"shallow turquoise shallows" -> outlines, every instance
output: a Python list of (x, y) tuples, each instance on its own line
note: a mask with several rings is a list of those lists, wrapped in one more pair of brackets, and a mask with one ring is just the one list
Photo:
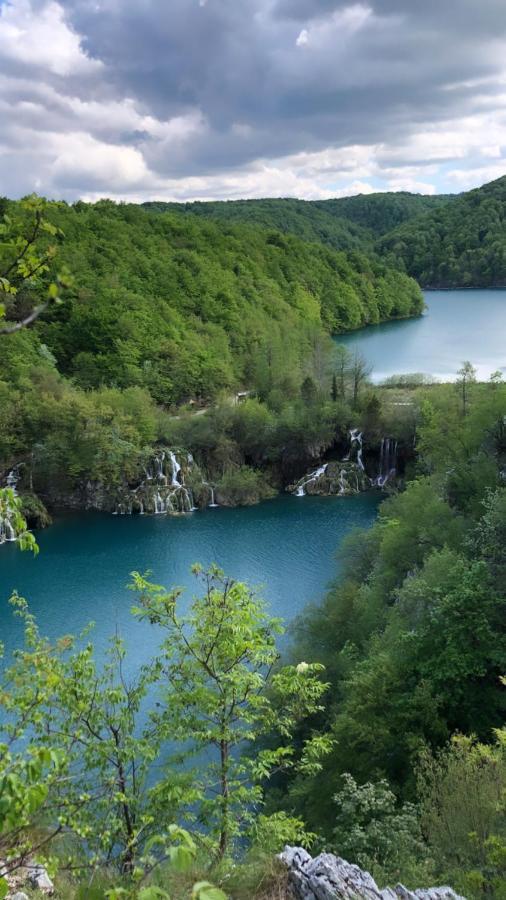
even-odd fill
[(0, 547), (0, 608), (1, 636), (10, 648), (19, 643), (20, 627), (7, 609), (7, 597), (14, 586), (28, 599), (44, 634), (51, 636), (77, 632), (91, 620), (95, 620), (94, 641), (100, 649), (117, 627), (126, 640), (136, 665), (147, 660), (156, 645), (158, 636), (147, 626), (136, 623), (129, 612), (134, 598), (125, 586), (133, 569), (152, 571), (153, 580), (166, 585), (195, 587), (188, 568), (197, 560), (205, 565), (215, 561), (229, 574), (256, 586), (263, 586), (262, 592), (273, 614), (290, 621), (309, 601), (320, 601), (327, 585), (337, 572), (335, 553), (343, 538), (353, 527), (370, 525), (376, 514), (378, 494), (352, 496), (327, 498), (283, 496), (251, 508), (211, 509), (179, 517), (151, 516), (116, 517), (94, 513), (67, 515), (58, 519), (52, 527), (37, 534), (41, 554), (34, 559), (10, 545)]
[(494, 370), (506, 371), (506, 290), (456, 290), (427, 292), (425, 296), (428, 309), (424, 315), (415, 319), (403, 320), (369, 327), (335, 339), (353, 349), (358, 348), (373, 367), (372, 379), (379, 381), (393, 374), (418, 372), (433, 375), (444, 380), (452, 380), (464, 360), (470, 360), (476, 368), (480, 378), (487, 379)]

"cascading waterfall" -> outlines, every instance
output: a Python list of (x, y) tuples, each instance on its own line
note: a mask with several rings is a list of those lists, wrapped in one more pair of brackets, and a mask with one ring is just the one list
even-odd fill
[(315, 494), (338, 495), (342, 496), (358, 493), (369, 488), (372, 481), (366, 473), (363, 458), (363, 435), (360, 429), (350, 429), (349, 434), (349, 450), (341, 462), (331, 460), (302, 478), (294, 485), (289, 488), (294, 495), (302, 498), (307, 493)]
[(19, 467), (14, 467), (8, 474), (5, 481), (7, 488), (9, 488), (16, 494), (17, 483), (19, 482), (20, 478), (19, 471)]
[(181, 467), (173, 451), (169, 451), (168, 454), (170, 461), (171, 465), (172, 479), (172, 486), (177, 487), (184, 483), (184, 478), (180, 483), (178, 476), (181, 471)]
[(327, 470), (328, 464), (324, 464), (321, 466), (312, 473), (300, 480), (294, 492), (296, 496), (300, 497), (305, 496), (306, 490), (307, 485), (314, 482), (319, 478), (325, 474)]
[(356, 460), (357, 464), (362, 471), (364, 471), (364, 466), (362, 458), (363, 450), (362, 432), (358, 429), (353, 429), (349, 432), (350, 436), (350, 450), (345, 460), (349, 460), (354, 450), (356, 450)]
[(148, 513), (159, 515), (171, 513), (189, 513), (196, 510), (192, 490), (185, 483), (185, 475), (194, 465), (193, 455), (189, 454), (182, 454), (171, 449), (158, 448), (144, 468), (144, 479), (134, 487), (126, 487), (121, 492), (116, 505), (115, 513), (121, 515), (136, 513), (142, 515)]
[(383, 438), (381, 444), (379, 471), (374, 483), (381, 488), (385, 486), (390, 479), (395, 476), (397, 465), (397, 441), (390, 438)]

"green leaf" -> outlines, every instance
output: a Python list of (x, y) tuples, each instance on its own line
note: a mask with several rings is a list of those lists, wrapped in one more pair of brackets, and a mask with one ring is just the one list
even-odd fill
[(220, 889), (216, 887), (209, 882), (205, 881), (201, 881), (194, 885), (192, 893), (192, 900), (227, 900), (226, 894)]
[(2, 900), (6, 897), (9, 890), (9, 886), (5, 878), (2, 877), (0, 880), (0, 900)]
[(170, 895), (164, 890), (156, 886), (148, 886), (140, 890), (138, 894), (138, 900), (157, 900), (157, 898), (162, 898), (162, 900), (170, 900)]

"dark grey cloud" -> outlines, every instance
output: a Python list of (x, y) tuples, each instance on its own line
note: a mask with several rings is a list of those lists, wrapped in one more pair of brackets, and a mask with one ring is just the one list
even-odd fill
[[(4, 157), (25, 146), (30, 134), (47, 132), (50, 136), (41, 154), (38, 179), (52, 178), (53, 190), (98, 192), (108, 184), (113, 148), (118, 148), (126, 192), (156, 192), (164, 183), (194, 179), (222, 179), (272, 166), (272, 161), (299, 155), (334, 154), (340, 172), (355, 171), (355, 178), (378, 177), (378, 170), (422, 169), (449, 161), (453, 139), (457, 161), (469, 155), (469, 166), (476, 165), (476, 146), (467, 150), (460, 122), (490, 114), (502, 129), (506, 33), (505, 0), (372, 0), (354, 3), (337, 0), (152, 0), (10, 0), (9, 15), (29, 31), (33, 24), (33, 54), (17, 52), (1, 29), (6, 6), (0, 6), (0, 58), (4, 80), (0, 85), (0, 113), (6, 122)], [(428, 155), (425, 137), (419, 150), (409, 145), (418, 133), (447, 128), (451, 119), (458, 134)], [(375, 165), (353, 164), (364, 155), (357, 150), (349, 167), (341, 148), (378, 146)], [(486, 150), (496, 167), (502, 131)], [(56, 63), (43, 50), (44, 42), (50, 42), (53, 28)], [(332, 171), (333, 162), (320, 158), (320, 171)], [(81, 146), (86, 158), (71, 162)], [(395, 148), (407, 147), (405, 156)]]
[[(506, 36), (506, 7), (503, 0), (469, 0), (409, 2), (405, 0), (375, 0), (361, 27), (353, 27), (354, 8), (360, 20), (359, 6), (333, 0), (279, 0), (274, 6), (265, 0), (208, 0), (203, 7), (195, 0), (152, 0), (148, 2), (98, 3), (68, 0), (64, 4), (68, 19), (83, 37), (83, 45), (91, 56), (106, 63), (112, 84), (119, 94), (135, 96), (154, 115), (164, 118), (198, 107), (209, 121), (209, 131), (184, 152), (184, 161), (159, 146), (148, 152), (151, 163), (163, 175), (180, 174), (182, 162), (191, 174), (242, 165), (257, 158), (318, 149), (326, 145), (382, 141), (402, 134), (424, 119), (438, 120), (472, 109), (474, 90), (464, 86), (450, 93), (444, 90), (447, 85), (487, 77), (497, 72), (501, 61), (487, 52), (487, 38)], [(298, 47), (296, 42), (303, 25), (308, 29), (307, 45)], [(235, 128), (236, 124), (248, 126), (249, 134)]]

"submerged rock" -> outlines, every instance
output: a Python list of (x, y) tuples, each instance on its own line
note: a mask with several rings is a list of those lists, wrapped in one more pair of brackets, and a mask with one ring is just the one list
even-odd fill
[(339, 857), (329, 853), (323, 853), (313, 859), (303, 848), (286, 846), (279, 858), (288, 867), (288, 879), (294, 900), (465, 900), (447, 886), (418, 889), (411, 892), (400, 883), (393, 888), (380, 889), (369, 873)]

